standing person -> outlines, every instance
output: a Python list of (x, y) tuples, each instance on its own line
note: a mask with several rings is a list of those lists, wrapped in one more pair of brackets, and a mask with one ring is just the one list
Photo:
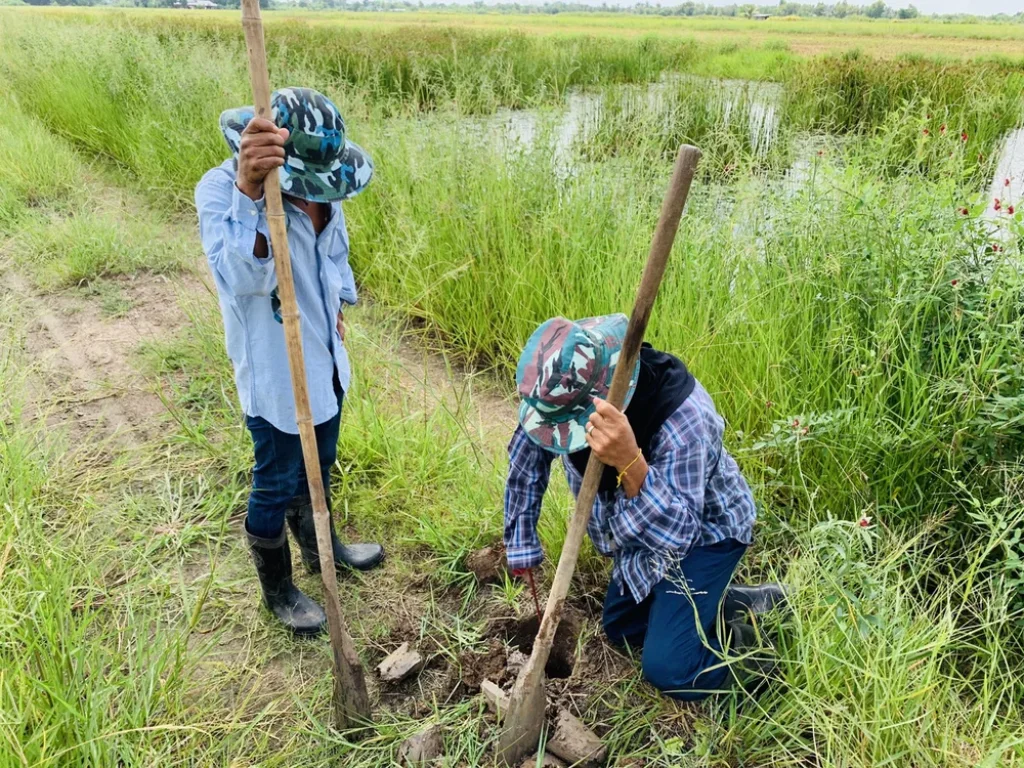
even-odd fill
[[(509, 566), (515, 573), (536, 567), (544, 560), (536, 528), (553, 458), (560, 456), (573, 493), (578, 494), (591, 450), (606, 464), (587, 531), (597, 550), (615, 560), (603, 612), (603, 627), (611, 643), (642, 649), (642, 672), (651, 684), (676, 699), (697, 700), (725, 687), (729, 672), (718, 636), (720, 602), (728, 616), (768, 610), (784, 597), (779, 586), (729, 587), (732, 575), (751, 540), (756, 511), (751, 489), (721, 442), (725, 424), (706, 391), (679, 359), (644, 344), (631, 380), (624, 413), (606, 402), (628, 321), (623, 314), (573, 321), (557, 317), (542, 324), (528, 340), (518, 363), (516, 378), (521, 402), (518, 426), (509, 445), (510, 465), (505, 494), (505, 541)], [(750, 642), (750, 635), (738, 628), (733, 634)]]
[[(223, 112), (219, 124), (234, 157), (207, 172), (197, 186), (195, 196), (202, 241), (217, 289), (240, 401), (254, 445), (253, 483), (244, 528), (267, 608), (296, 635), (316, 635), (325, 629), (326, 617), (322, 608), (294, 585), (285, 522), (291, 530), (307, 569), (319, 571), (319, 557), (296, 417), (274, 263), (264, 209), (263, 180), (271, 168), (279, 168), (311, 406), (325, 488), (329, 497), (329, 474), (335, 461), (342, 403), (350, 385), (351, 371), (344, 344), (345, 331), (343, 306), (357, 302), (356, 287), (348, 261), (349, 243), (341, 202), (363, 191), (374, 172), (371, 160), (361, 148), (346, 140), (344, 120), (333, 103), (324, 95), (307, 88), (285, 88), (273, 93), (270, 120), (255, 117), (251, 106)], [(379, 544), (342, 544), (331, 522), (335, 564), (364, 571), (381, 563), (385, 553)]]

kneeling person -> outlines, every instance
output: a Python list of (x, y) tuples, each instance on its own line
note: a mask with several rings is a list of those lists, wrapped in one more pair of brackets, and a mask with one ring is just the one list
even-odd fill
[[(600, 553), (615, 559), (604, 607), (603, 626), (610, 641), (642, 650), (642, 670), (647, 681), (676, 699), (697, 700), (726, 686), (729, 669), (723, 662), (718, 632), (719, 604), (751, 539), (756, 509), (750, 488), (722, 443), (724, 424), (707, 392), (678, 358), (644, 345), (632, 376), (625, 413), (606, 402), (628, 322), (624, 314), (574, 321), (556, 317), (542, 324), (529, 339), (518, 362), (519, 422), (509, 447), (510, 465), (505, 494), (505, 541), (510, 569), (518, 571), (538, 566), (544, 559), (536, 529), (553, 458), (560, 456), (572, 491), (578, 494), (591, 450), (606, 464), (587, 532)], [(734, 597), (746, 605), (772, 604), (779, 597), (776, 586), (758, 589), (740, 588)]]

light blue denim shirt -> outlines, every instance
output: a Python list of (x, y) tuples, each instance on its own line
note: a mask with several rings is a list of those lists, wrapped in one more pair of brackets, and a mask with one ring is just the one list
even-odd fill
[[(270, 239), (262, 200), (254, 201), (236, 189), (234, 162), (230, 160), (206, 173), (197, 186), (195, 196), (201, 238), (218, 292), (225, 328), (227, 352), (233, 364), (239, 397), (245, 415), (262, 417), (284, 433), (298, 433), (283, 325), (275, 316), (277, 279), (272, 250), (266, 259), (258, 259), (253, 253), (257, 232)], [(330, 220), (318, 237), (307, 214), (285, 201), (288, 239), (299, 311), (312, 418), (316, 425), (329, 420), (338, 412), (338, 402), (332, 386), (335, 370), (343, 391), (348, 391), (351, 378), (349, 359), (336, 329), (336, 319), (343, 304), (356, 304), (356, 285), (348, 262), (349, 240), (340, 203), (332, 203)]]

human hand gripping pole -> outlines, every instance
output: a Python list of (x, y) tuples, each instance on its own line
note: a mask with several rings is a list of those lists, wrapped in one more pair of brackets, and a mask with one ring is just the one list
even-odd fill
[[(327, 505), (309, 402), (301, 335), (300, 319), (295, 294), (287, 237), (286, 223), (277, 168), (273, 167), (264, 178), (265, 208), (278, 283), (278, 289), (298, 425), (313, 511), (333, 659), (334, 681), (333, 711), (335, 728), (344, 729), (367, 723), (372, 715), (364, 671), (341, 614)], [(270, 119), (270, 92), (259, 0), (242, 0), (241, 6), (256, 117)]]
[[(564, 604), (597, 493), (604, 466), (592, 451), (568, 527), (565, 541), (531, 656), (520, 672), (512, 691), (498, 744), (499, 758), (507, 765), (519, 765), (526, 755), (536, 749), (544, 723), (546, 705), (544, 683), (544, 670), (564, 608)], [(692, 180), (701, 155), (697, 148), (685, 145), (680, 148), (668, 190), (665, 197), (610, 388), (608, 402), (621, 409), (673, 243)]]

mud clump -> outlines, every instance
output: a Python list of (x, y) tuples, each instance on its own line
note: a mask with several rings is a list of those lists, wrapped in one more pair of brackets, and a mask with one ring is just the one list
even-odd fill
[(410, 768), (429, 765), (443, 753), (443, 738), (441, 727), (435, 724), (410, 737), (399, 748), (399, 763)]
[(489, 680), (501, 684), (507, 676), (507, 660), (506, 649), (503, 642), (498, 637), (491, 637), (487, 651), (475, 652), (467, 651), (460, 655), (459, 662), (461, 671), (460, 680), (467, 690), (472, 691), (478, 690), (483, 680)]
[(468, 554), (465, 559), (465, 567), (476, 579), (480, 584), (500, 583), (503, 579), (506, 572), (505, 549), (502, 544), (495, 545), (476, 550)]

